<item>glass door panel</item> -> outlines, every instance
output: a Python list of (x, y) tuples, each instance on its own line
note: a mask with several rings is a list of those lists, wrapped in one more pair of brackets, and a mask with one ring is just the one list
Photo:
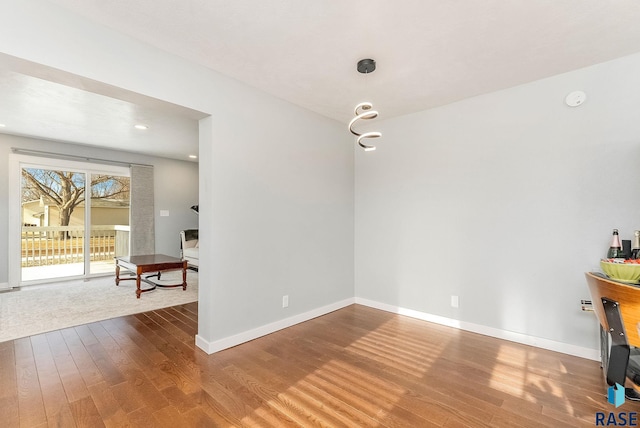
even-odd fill
[(124, 176), (97, 174), (91, 174), (91, 198), (90, 203), (91, 235), (88, 251), (90, 263), (89, 268), (90, 274), (115, 273), (114, 257), (129, 255), (129, 221), (130, 199), (130, 177)]
[(85, 219), (84, 209), (86, 174), (62, 169), (29, 168), (23, 167), (21, 173), (21, 281), (41, 281), (50, 279), (85, 275), (84, 241)]

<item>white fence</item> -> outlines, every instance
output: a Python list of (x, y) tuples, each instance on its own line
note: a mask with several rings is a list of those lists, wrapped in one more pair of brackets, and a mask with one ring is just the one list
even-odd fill
[[(22, 267), (43, 266), (58, 264), (77, 263), (84, 261), (84, 226), (61, 226), (41, 227), (23, 226), (22, 231), (21, 249), (22, 253)], [(115, 257), (128, 255), (129, 241), (129, 226), (115, 225), (91, 226), (89, 241), (89, 252), (91, 261), (111, 260)]]

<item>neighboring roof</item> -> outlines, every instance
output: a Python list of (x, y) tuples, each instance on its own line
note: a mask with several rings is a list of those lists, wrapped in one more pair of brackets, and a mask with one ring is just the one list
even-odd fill
[[(108, 199), (102, 198), (97, 199), (93, 198), (91, 205), (94, 208), (129, 208), (129, 200)], [(42, 199), (27, 201), (22, 203), (23, 206), (30, 204), (37, 203), (41, 206), (54, 206), (57, 204), (49, 197), (44, 196), (40, 198)], [(78, 206), (84, 206), (84, 202), (83, 202)]]
[(91, 204), (92, 207), (100, 207), (121, 208), (129, 208), (130, 204), (129, 200), (125, 200), (109, 199), (99, 198), (101, 199), (92, 199)]

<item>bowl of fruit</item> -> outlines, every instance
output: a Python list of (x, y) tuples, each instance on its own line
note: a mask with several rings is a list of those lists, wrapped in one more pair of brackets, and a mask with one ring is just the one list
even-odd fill
[(600, 264), (602, 271), (610, 278), (622, 282), (636, 284), (640, 283), (640, 259), (618, 260), (620, 259), (601, 259)]

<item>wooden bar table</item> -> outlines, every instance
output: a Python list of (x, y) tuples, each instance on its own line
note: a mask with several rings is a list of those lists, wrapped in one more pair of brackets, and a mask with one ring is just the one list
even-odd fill
[[(159, 287), (169, 288), (182, 286), (183, 290), (186, 290), (187, 284), (186, 279), (187, 261), (177, 258), (161, 254), (152, 254), (150, 255), (143, 255), (123, 257), (116, 257), (116, 276), (115, 281), (117, 287), (121, 280), (136, 280), (136, 295), (138, 299), (143, 292), (151, 291)], [(161, 279), (161, 272), (182, 269), (182, 283), (176, 284), (160, 284), (148, 278), (154, 278)], [(122, 267), (135, 274), (135, 277), (127, 278), (120, 278), (120, 268)], [(143, 290), (141, 287), (141, 281), (152, 286)], [(143, 275), (151, 272), (155, 272), (148, 275)]]
[(634, 373), (638, 372), (637, 366), (630, 373), (629, 369), (632, 350), (637, 354), (637, 350), (640, 346), (640, 286), (628, 284), (608, 278), (604, 274), (587, 272), (586, 277), (592, 300), (592, 305), (601, 326), (601, 363), (606, 376), (607, 384), (611, 386), (618, 384), (624, 387), (626, 383), (633, 388), (625, 388), (625, 396), (636, 401), (640, 401), (640, 384), (635, 383), (639, 380)]

